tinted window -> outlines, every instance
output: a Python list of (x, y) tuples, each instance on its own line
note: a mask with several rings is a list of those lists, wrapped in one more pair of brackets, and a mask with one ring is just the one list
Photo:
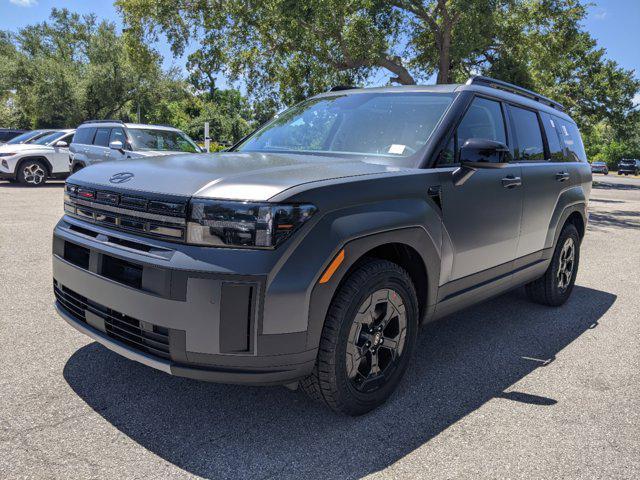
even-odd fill
[(62, 141), (67, 142), (65, 143), (70, 144), (72, 140), (73, 136), (73, 134), (66, 134), (68, 135), (64, 136), (59, 139), (58, 139), (56, 143)]
[(133, 149), (143, 151), (170, 151), (194, 153), (198, 151), (196, 144), (185, 134), (179, 131), (152, 129), (145, 129), (137, 128), (135, 129), (129, 129), (129, 132)]
[(517, 141), (517, 148), (515, 157), (520, 160), (544, 160), (544, 146), (537, 114), (532, 111), (512, 106), (509, 107)]
[(443, 165), (451, 164), (457, 162), (459, 158), (459, 151), (466, 141), (472, 138), (478, 138), (491, 140), (506, 144), (506, 135), (503, 115), (500, 103), (495, 101), (482, 98), (476, 98), (470, 106), (458, 127), (453, 139), (449, 143), (441, 155), (438, 164)]
[(558, 122), (550, 115), (546, 113), (541, 113), (542, 122), (545, 130), (551, 161), (559, 162), (565, 160), (563, 149), (563, 146), (560, 139), (558, 129)]
[(79, 128), (76, 132), (73, 138), (72, 143), (83, 144), (88, 145), (92, 144), (93, 140), (96, 130), (96, 128)]
[(121, 128), (113, 128), (111, 131), (109, 142), (110, 143), (114, 141), (120, 141), (124, 147), (127, 143), (127, 139), (124, 130)]
[(575, 124), (556, 117), (555, 120), (559, 127), (559, 132), (565, 147), (565, 155), (568, 161), (577, 162), (587, 162), (587, 159), (580, 133), (576, 125)]
[(108, 147), (110, 134), (111, 130), (110, 128), (98, 128), (93, 142), (94, 145), (99, 146)]
[(392, 162), (415, 154), (424, 147), (434, 128), (452, 101), (452, 95), (425, 93), (360, 93), (335, 95), (311, 99), (289, 109), (259, 130), (238, 147), (238, 151), (278, 151), (333, 152), (366, 156), (382, 157)]

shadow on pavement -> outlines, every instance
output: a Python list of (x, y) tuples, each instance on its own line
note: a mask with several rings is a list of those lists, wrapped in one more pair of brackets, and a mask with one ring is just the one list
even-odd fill
[(602, 291), (576, 286), (571, 299), (562, 308), (550, 308), (530, 303), (519, 290), (428, 325), (422, 329), (412, 364), (398, 391), (385, 406), (367, 415), (357, 418), (342, 417), (309, 400), (300, 392), (291, 392), (281, 387), (248, 387), (212, 384), (173, 377), (125, 359), (94, 343), (78, 349), (64, 367), (64, 377), (73, 390), (89, 405), (116, 428), (159, 457), (193, 474), (205, 477), (263, 478), (272, 476), (282, 478), (356, 478), (382, 469), (399, 460), (490, 400), (525, 402), (535, 408), (554, 408), (555, 399), (509, 390), (510, 386), (537, 369), (549, 365), (560, 351), (590, 328), (596, 328), (599, 320), (616, 300), (616, 296)]
[(611, 211), (592, 211), (589, 215), (589, 228), (608, 227), (631, 228), (640, 229), (640, 212), (637, 211), (613, 210)]
[(615, 190), (640, 190), (640, 183), (616, 183), (599, 180), (598, 181), (594, 180), (592, 186), (594, 189)]

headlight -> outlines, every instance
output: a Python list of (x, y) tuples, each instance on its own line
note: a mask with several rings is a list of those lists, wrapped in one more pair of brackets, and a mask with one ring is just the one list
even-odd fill
[(14, 153), (0, 153), (0, 157), (8, 157), (16, 155), (15, 151)]
[(291, 205), (247, 202), (208, 200), (195, 199), (190, 202), (190, 216), (187, 229), (187, 243), (212, 246), (244, 247), (249, 248), (274, 248), (287, 238), (313, 215), (316, 209), (313, 205), (305, 204)]

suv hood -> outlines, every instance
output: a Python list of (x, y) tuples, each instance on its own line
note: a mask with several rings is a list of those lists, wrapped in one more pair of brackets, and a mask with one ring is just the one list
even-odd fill
[[(353, 176), (377, 174), (401, 170), (397, 167), (368, 163), (357, 160), (315, 155), (250, 152), (174, 155), (99, 163), (83, 169), (71, 176), (69, 180), (109, 188), (121, 188), (127, 190), (174, 195), (237, 200), (265, 201), (289, 188), (306, 183)], [(113, 183), (109, 180), (113, 175), (125, 172), (134, 174), (127, 182)]]

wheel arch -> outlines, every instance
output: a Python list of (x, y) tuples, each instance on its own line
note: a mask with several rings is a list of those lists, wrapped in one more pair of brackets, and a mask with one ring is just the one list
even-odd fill
[(16, 179), (19, 171), (26, 162), (36, 160), (40, 161), (44, 164), (47, 171), (47, 176), (50, 177), (53, 171), (53, 167), (49, 161), (45, 156), (37, 155), (29, 155), (31, 156), (26, 156), (20, 159), (16, 167)]
[(418, 299), (420, 312), (419, 320), (422, 324), (433, 312), (437, 294), (437, 284), (440, 273), (440, 257), (434, 241), (424, 228), (416, 226), (403, 228), (369, 235), (354, 239), (343, 245), (338, 252), (344, 251), (344, 259), (328, 283), (317, 283), (312, 291), (309, 306), (308, 340), (308, 347), (317, 346), (330, 304), (340, 287), (353, 271), (368, 259), (372, 258), (388, 260), (399, 265), (405, 269), (413, 281)]
[(551, 218), (545, 242), (545, 248), (553, 248), (556, 244), (558, 238), (566, 222), (570, 221), (575, 224), (580, 234), (581, 240), (586, 232), (587, 218), (587, 197), (582, 186), (576, 186), (562, 192), (559, 198)]

